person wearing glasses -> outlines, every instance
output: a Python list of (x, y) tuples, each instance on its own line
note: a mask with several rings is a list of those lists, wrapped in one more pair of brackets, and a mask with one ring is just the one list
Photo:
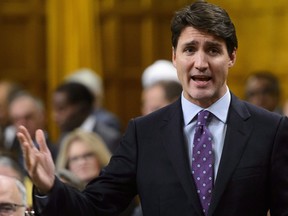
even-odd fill
[(111, 153), (104, 142), (102, 138), (98, 135), (94, 133), (85, 131), (81, 129), (76, 129), (68, 134), (62, 141), (58, 156), (56, 162), (56, 168), (58, 172), (60, 172), (65, 169), (69, 171), (77, 178), (82, 182), (83, 186), (89, 183), (91, 180), (99, 175), (101, 169), (107, 165), (111, 157)]
[[(109, 161), (111, 157), (111, 153), (107, 146), (101, 137), (96, 133), (85, 131), (81, 129), (77, 129), (67, 134), (60, 145), (60, 150), (56, 162), (56, 170), (58, 175), (62, 181), (81, 190), (83, 190), (88, 183), (95, 178), (99, 176), (101, 169), (108, 165)], [(135, 208), (135, 203), (133, 200), (128, 207), (120, 216), (130, 216)]]
[(24, 216), (26, 215), (25, 210), (26, 212), (26, 191), (24, 186), (20, 181), (15, 178), (2, 175), (0, 175), (0, 216)]

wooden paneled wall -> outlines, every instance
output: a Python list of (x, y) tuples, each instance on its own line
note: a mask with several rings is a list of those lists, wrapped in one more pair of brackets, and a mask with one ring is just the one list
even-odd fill
[[(120, 117), (124, 129), (131, 118), (140, 115), (141, 75), (144, 69), (158, 59), (171, 59), (170, 22), (173, 12), (191, 1), (184, 0), (96, 0), (95, 17), (100, 21), (100, 28), (95, 26), (100, 32), (102, 65), (103, 71), (99, 72), (104, 78), (105, 94), (104, 105)], [(273, 71), (281, 81), (283, 92), (283, 98), (288, 98), (287, 74), (288, 66), (287, 56), (288, 50), (288, 2), (284, 0), (271, 1), (253, 0), (209, 0), (210, 2), (221, 5), (228, 11), (236, 26), (239, 43), (236, 66), (230, 71), (229, 80), (230, 87), (235, 94), (241, 97), (243, 96), (243, 85), (248, 74), (255, 70), (264, 69)], [(0, 79), (10, 79), (20, 83), (33, 93), (43, 98), (46, 103), (50, 103), (50, 101), (46, 77), (49, 77), (47, 66), (47, 20), (46, 5), (49, 0), (0, 0)]]
[(124, 127), (126, 127), (128, 120), (134, 117), (140, 115), (141, 99), (141, 75), (144, 69), (158, 59), (164, 59), (171, 60), (171, 45), (170, 22), (172, 16), (175, 9), (187, 4), (187, 0), (156, 0), (148, 0), (138, 1), (134, 0), (110, 1), (102, 0), (100, 6), (100, 19), (102, 28), (102, 32), (101, 36), (102, 40), (103, 66), (105, 76), (106, 95), (105, 104), (120, 116)]
[(288, 100), (288, 60), (287, 62), (288, 54), (288, 1), (284, 0), (271, 1), (251, 0), (237, 0), (233, 1), (225, 0), (211, 0), (210, 2), (220, 5), (227, 10), (235, 24), (238, 38), (239, 45), (236, 64), (230, 72), (229, 83), (232, 90), (240, 97), (244, 97), (244, 91), (243, 86), (248, 75), (252, 72), (258, 70), (268, 70), (276, 74), (280, 81), (282, 92), (282, 101)]
[(46, 88), (47, 90), (46, 81), (46, 27), (44, 9), (45, 8), (44, 1), (36, 0), (1, 0), (0, 3), (0, 80), (5, 79), (17, 82), (31, 91), (37, 96), (43, 98), (46, 102)]

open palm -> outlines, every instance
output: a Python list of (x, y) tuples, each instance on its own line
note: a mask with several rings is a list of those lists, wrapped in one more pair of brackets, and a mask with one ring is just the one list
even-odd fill
[(43, 131), (39, 129), (36, 132), (36, 140), (39, 145), (39, 149), (35, 147), (35, 146), (28, 131), (24, 126), (20, 126), (17, 135), (22, 148), (25, 166), (28, 173), (33, 183), (37, 188), (40, 192), (45, 194), (50, 191), (53, 185), (55, 178), (55, 166), (50, 152), (47, 146), (44, 135)]

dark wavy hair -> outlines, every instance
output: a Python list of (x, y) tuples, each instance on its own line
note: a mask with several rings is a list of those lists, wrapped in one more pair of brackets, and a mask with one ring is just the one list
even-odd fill
[(193, 3), (176, 12), (171, 22), (172, 42), (172, 46), (177, 49), (178, 40), (182, 31), (186, 28), (190, 26), (198, 30), (215, 36), (221, 38), (225, 41), (229, 55), (238, 47), (238, 44), (235, 27), (226, 11), (218, 6), (204, 1), (197, 1)]

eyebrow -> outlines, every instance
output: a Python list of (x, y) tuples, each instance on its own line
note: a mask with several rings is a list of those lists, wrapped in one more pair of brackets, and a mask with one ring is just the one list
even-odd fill
[(219, 48), (222, 47), (222, 44), (218, 43), (220, 42), (214, 41), (208, 41), (207, 44), (208, 46), (219, 47)]
[(200, 44), (199, 43), (199, 42), (193, 40), (191, 41), (190, 41), (186, 43), (183, 44), (183, 47), (190, 46), (194, 45), (193, 46)]
[[(207, 41), (206, 43), (205, 41), (205, 46), (207, 45), (209, 46), (220, 47), (223, 45), (217, 41)], [(184, 47), (189, 46), (194, 46), (199, 44), (199, 42), (194, 40), (190, 41), (186, 43), (183, 44)]]

